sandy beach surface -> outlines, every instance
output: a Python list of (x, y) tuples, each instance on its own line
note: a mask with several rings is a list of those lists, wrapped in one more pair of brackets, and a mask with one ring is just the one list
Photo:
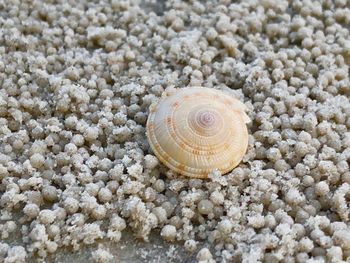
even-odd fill
[[(349, 66), (350, 62), (350, 0), (293, 0), (202, 1), (114, 0), (109, 1), (63, 0), (0, 0), (0, 262), (9, 263), (34, 262), (265, 262), (307, 263), (350, 262), (350, 100)], [(145, 129), (150, 105), (157, 102), (164, 92), (191, 86), (199, 86), (220, 90), (244, 103), (251, 121), (248, 125), (249, 138), (248, 149), (241, 163), (225, 176), (215, 170), (205, 179), (196, 179), (180, 176), (161, 164), (150, 148)]]

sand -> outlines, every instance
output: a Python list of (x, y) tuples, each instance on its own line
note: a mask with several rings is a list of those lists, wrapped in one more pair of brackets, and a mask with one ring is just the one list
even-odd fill
[[(230, 2), (225, 0), (217, 1), (29, 1), (5, 0), (0, 3), (0, 262), (306, 262), (350, 262), (350, 170), (350, 83), (349, 76), (350, 54), (350, 2), (345, 0), (329, 1), (282, 1), (274, 0)], [(214, 170), (207, 179), (192, 179), (178, 175), (161, 164), (150, 149), (144, 130), (150, 105), (157, 102), (163, 93), (190, 86), (201, 86), (220, 90), (240, 100), (247, 107), (249, 139), (248, 149), (241, 163), (225, 176)]]

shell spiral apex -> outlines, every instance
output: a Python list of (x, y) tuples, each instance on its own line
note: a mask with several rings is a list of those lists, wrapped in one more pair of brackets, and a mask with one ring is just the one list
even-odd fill
[(250, 120), (245, 111), (246, 107), (242, 102), (220, 91), (214, 89), (198, 87), (181, 88), (168, 96), (162, 97), (157, 105), (152, 105), (147, 122), (147, 136), (151, 147), (158, 159), (169, 168), (183, 175), (195, 178), (206, 178), (209, 173), (214, 169), (219, 169), (223, 175), (228, 172), (238, 165), (245, 154), (248, 144), (248, 131), (246, 125)]

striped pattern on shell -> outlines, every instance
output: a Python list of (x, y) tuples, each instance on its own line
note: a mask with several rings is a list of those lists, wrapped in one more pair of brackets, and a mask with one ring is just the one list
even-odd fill
[(242, 102), (220, 91), (213, 89), (198, 87), (193, 87), (189, 88), (182, 88), (167, 96), (163, 96), (157, 105), (151, 105), (150, 112), (147, 123), (147, 135), (151, 148), (160, 161), (169, 168), (180, 174), (195, 178), (206, 178), (213, 169), (219, 169), (223, 175), (230, 171), (239, 164), (245, 154), (248, 144), (248, 134), (246, 123), (250, 121), (249, 118), (244, 111), (246, 107)]

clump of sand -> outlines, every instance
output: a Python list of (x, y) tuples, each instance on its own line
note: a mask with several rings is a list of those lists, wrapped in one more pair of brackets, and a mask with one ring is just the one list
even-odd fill
[[(194, 257), (200, 262), (350, 262), (350, 170), (350, 86), (349, 75), (350, 53), (350, 2), (345, 0), (327, 1), (285, 1), (273, 0), (232, 2), (227, 0), (207, 1), (168, 1), (162, 4), (151, 1), (30, 1), (8, 0), (0, 3), (0, 238), (0, 262), (24, 262), (35, 259), (43, 260), (67, 248), (77, 251), (105, 240), (117, 246), (126, 230), (131, 230), (136, 237), (146, 241), (155, 233), (167, 242), (180, 244), (188, 252), (183, 257)], [(208, 180), (191, 179), (178, 176), (161, 165), (150, 150), (145, 133), (149, 105), (157, 100), (164, 90), (198, 85), (223, 90), (242, 100), (249, 109), (250, 125), (249, 149), (241, 164), (224, 177), (214, 171)], [(94, 262), (113, 262), (121, 258), (101, 246), (90, 255)], [(169, 254), (169, 262), (174, 254), (173, 249)]]

